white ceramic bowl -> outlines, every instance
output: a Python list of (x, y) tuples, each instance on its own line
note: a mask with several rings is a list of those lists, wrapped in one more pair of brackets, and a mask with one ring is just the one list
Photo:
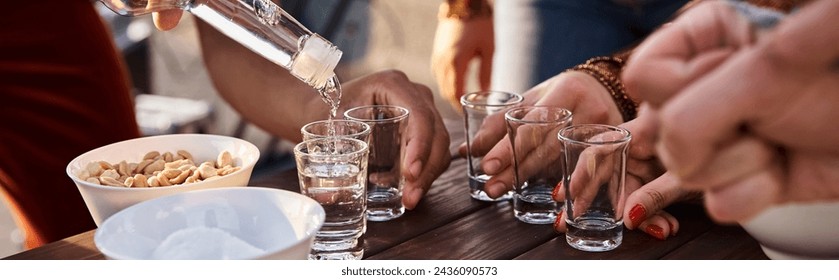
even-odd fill
[[(127, 207), (143, 201), (163, 196), (187, 191), (232, 186), (243, 186), (248, 185), (253, 168), (259, 157), (259, 151), (257, 147), (244, 140), (227, 136), (200, 134), (176, 134), (138, 138), (110, 144), (87, 152), (73, 159), (66, 168), (67, 175), (75, 182), (96, 224), (100, 225), (106, 218)], [(114, 163), (124, 160), (128, 162), (140, 162), (143, 156), (148, 152), (154, 151), (174, 153), (178, 150), (185, 150), (191, 153), (198, 165), (201, 161), (215, 160), (221, 152), (227, 150), (232, 154), (235, 166), (242, 166), (240, 170), (213, 180), (173, 186), (149, 188), (124, 188), (95, 184), (81, 180), (78, 176), (90, 162), (103, 161)]]
[(793, 204), (777, 206), (768, 209), (749, 221), (741, 224), (745, 230), (759, 242), (765, 254), (772, 259), (839, 259), (839, 201), (830, 203), (802, 204)]
[(229, 187), (225, 188), (186, 192), (142, 202), (120, 211), (106, 220), (95, 233), (94, 240), (96, 246), (108, 259), (307, 259), (314, 237), (324, 222), (325, 212), (317, 202), (301, 194), (283, 190), (255, 187)]

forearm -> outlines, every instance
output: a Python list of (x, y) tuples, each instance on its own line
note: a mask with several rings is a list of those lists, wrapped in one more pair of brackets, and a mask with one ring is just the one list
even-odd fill
[(222, 97), (247, 120), (272, 134), (294, 141), (299, 141), (301, 137), (299, 130), (304, 124), (319, 119), (325, 119), (328, 115), (327, 106), (321, 101), (316, 91), (289, 74), (287, 70), (265, 59), (217, 31), (212, 27), (199, 20), (197, 22), (204, 60), (215, 87)]

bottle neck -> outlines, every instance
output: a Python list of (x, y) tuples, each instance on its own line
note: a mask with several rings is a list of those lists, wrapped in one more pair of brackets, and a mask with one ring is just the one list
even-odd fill
[(289, 69), (291, 74), (315, 88), (320, 89), (324, 88), (328, 80), (335, 76), (334, 71), (343, 53), (338, 48), (322, 37), (317, 34), (312, 34), (306, 38), (301, 43), (301, 49), (295, 56)]

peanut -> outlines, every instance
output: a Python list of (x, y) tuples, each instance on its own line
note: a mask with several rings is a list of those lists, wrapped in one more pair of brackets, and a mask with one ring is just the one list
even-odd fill
[(99, 164), (102, 169), (115, 169), (114, 166), (107, 162), (103, 161), (99, 161)]
[(165, 152), (162, 156), (164, 161), (167, 162), (171, 162), (175, 159), (173, 159), (173, 154), (170, 152)]
[(109, 177), (101, 176), (103, 177), (99, 177), (100, 182), (104, 185), (109, 186), (115, 186), (124, 187), (124, 184), (116, 179)]
[(161, 176), (165, 176), (167, 180), (168, 179), (174, 178), (180, 175), (180, 174), (184, 172), (178, 169), (166, 169), (162, 171), (161, 172)]
[(120, 176), (117, 171), (116, 171), (113, 169), (108, 169), (104, 171), (101, 173), (100, 178), (101, 181), (101, 177), (106, 177), (110, 178), (115, 179), (119, 178)]
[(224, 152), (220, 153), (217, 159), (216, 168), (221, 168), (229, 165), (233, 166), (233, 162), (232, 155), (227, 151), (222, 151)]
[(147, 166), (155, 161), (156, 160), (148, 159), (144, 159), (144, 160), (137, 164), (136, 168), (134, 169), (134, 173), (142, 173)]
[(153, 151), (148, 153), (142, 158), (145, 160), (156, 160), (160, 155), (160, 153), (156, 151)]
[(150, 174), (155, 172), (156, 171), (160, 171), (164, 170), (165, 166), (165, 161), (161, 159), (159, 159), (145, 167), (144, 172), (146, 174)]
[(169, 183), (173, 184), (174, 185), (180, 184), (185, 182), (188, 177), (189, 177), (191, 173), (190, 171), (186, 171), (184, 172), (179, 172), (181, 173), (177, 176), (173, 178), (170, 178)]
[(135, 181), (134, 177), (127, 177), (124, 181), (124, 185), (129, 188), (135, 187)]
[(153, 151), (145, 154), (139, 163), (134, 163), (123, 161), (113, 164), (103, 161), (97, 161), (89, 163), (78, 174), (79, 179), (96, 184), (108, 186), (135, 188), (160, 187), (214, 180), (240, 170), (241, 167), (234, 166), (234, 160), (230, 152), (224, 151), (213, 161), (205, 161), (196, 167), (193, 156), (188, 152), (181, 149), (174, 153)]
[(194, 162), (194, 159), (192, 155), (188, 152), (184, 150), (178, 150), (176, 153), (181, 156), (185, 159), (190, 160), (188, 161)]
[(148, 182), (147, 184), (148, 179), (145, 175), (141, 174), (135, 174), (133, 178), (134, 178), (134, 183), (135, 187), (149, 187)]
[(202, 179), (206, 179), (217, 175), (217, 170), (214, 168), (212, 163), (204, 162), (206, 163), (202, 163), (198, 168), (197, 171)]
[(128, 164), (127, 162), (123, 160), (118, 163), (116, 167), (117, 172), (121, 175), (130, 175), (130, 172), (128, 168)]
[(91, 176), (99, 176), (105, 170), (97, 163), (99, 162), (95, 162), (88, 164), (86, 169), (88, 172), (90, 177)]
[(157, 177), (151, 176), (147, 178), (147, 185), (150, 187), (159, 187), (160, 185), (160, 183)]
[(173, 184), (169, 183), (169, 179), (162, 173), (161, 173), (156, 176), (160, 186), (170, 186)]

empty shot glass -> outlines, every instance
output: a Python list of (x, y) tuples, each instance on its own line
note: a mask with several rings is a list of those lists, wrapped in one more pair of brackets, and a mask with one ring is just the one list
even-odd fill
[(316, 200), (324, 209), (326, 214), (325, 223), (317, 233), (309, 257), (311, 259), (360, 259), (364, 252), (358, 241), (366, 226), (365, 212), (367, 207), (365, 182), (367, 177), (368, 145), (363, 141), (354, 138), (321, 138), (304, 141), (295, 146), (294, 151), (301, 193)]
[(513, 192), (512, 190), (496, 198), (492, 198), (488, 196), (484, 189), (486, 183), (491, 177), (484, 172), (481, 165), (483, 154), (479, 154), (473, 150), (474, 141), (484, 122), (487, 116), (498, 113), (503, 114), (510, 108), (523, 102), (523, 98), (520, 94), (498, 91), (480, 91), (466, 94), (460, 98), (464, 113), (467, 150), (467, 174), (469, 179), (470, 195), (475, 199), (485, 201), (496, 201), (509, 200), (512, 196)]
[(554, 189), (562, 180), (564, 172), (562, 162), (561, 144), (556, 139), (559, 130), (570, 125), (572, 120), (572, 113), (564, 108), (537, 106), (524, 106), (511, 109), (505, 114), (508, 136), (513, 151), (514, 184), (513, 211), (514, 217), (523, 222), (534, 224), (552, 224), (556, 219), (557, 214), (561, 209), (562, 203), (557, 203), (553, 198), (552, 193)]
[(324, 120), (312, 122), (303, 126), (301, 129), (304, 141), (317, 138), (332, 137), (344, 137), (357, 139), (369, 143), (369, 140), (372, 129), (369, 125), (363, 122), (352, 120), (334, 119), (336, 120)]
[(387, 221), (403, 216), (405, 208), (402, 202), (402, 193), (405, 179), (402, 173), (402, 164), (405, 154), (404, 146), (405, 142), (404, 135), (408, 122), (409, 110), (403, 107), (390, 105), (372, 105), (352, 108), (344, 112), (345, 119), (363, 122), (369, 125), (371, 129), (369, 144), (370, 148), (367, 187), (367, 220), (372, 221)]
[(622, 128), (606, 125), (585, 124), (574, 125), (561, 129), (558, 134), (564, 152), (565, 172), (563, 183), (565, 198), (565, 213), (567, 226), (566, 241), (572, 247), (582, 251), (597, 252), (613, 250), (621, 244), (623, 235), (623, 211), (626, 195), (624, 190), (628, 144), (631, 138), (630, 132)]

